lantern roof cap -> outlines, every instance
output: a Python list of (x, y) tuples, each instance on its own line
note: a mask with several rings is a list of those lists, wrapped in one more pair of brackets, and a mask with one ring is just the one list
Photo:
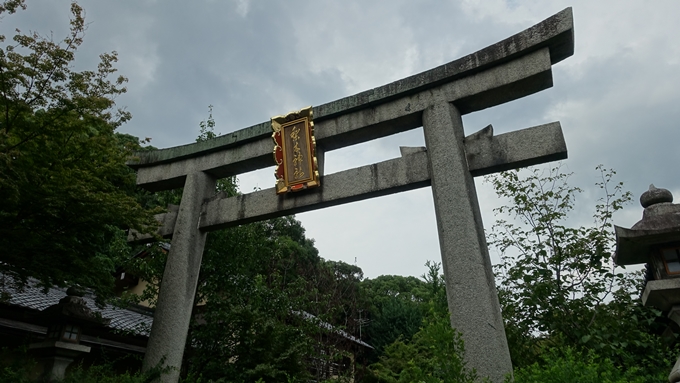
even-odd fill
[(45, 308), (41, 313), (43, 318), (51, 322), (71, 322), (83, 325), (96, 326), (102, 325), (106, 326), (110, 323), (110, 319), (102, 318), (100, 313), (94, 312), (88, 307), (83, 297), (84, 291), (79, 286), (73, 286), (67, 290), (67, 296), (61, 298), (57, 304)]
[(669, 190), (661, 188), (657, 188), (652, 184), (651, 184), (648, 191), (644, 192), (640, 197), (640, 202), (643, 208), (646, 208), (653, 205), (660, 203), (673, 202), (673, 195)]
[(642, 219), (629, 229), (615, 226), (616, 242), (616, 249), (615, 262), (619, 265), (626, 265), (647, 263), (654, 248), (667, 244), (680, 243), (680, 204), (673, 204), (673, 195), (668, 189), (657, 188), (652, 184), (649, 189), (641, 195), (640, 202), (644, 209)]
[(638, 230), (653, 230), (676, 229), (680, 231), (680, 204), (672, 204), (673, 198), (671, 191), (665, 189), (657, 188), (652, 184), (649, 189), (641, 195), (640, 200), (641, 205), (645, 208), (642, 219), (634, 225), (631, 229)]

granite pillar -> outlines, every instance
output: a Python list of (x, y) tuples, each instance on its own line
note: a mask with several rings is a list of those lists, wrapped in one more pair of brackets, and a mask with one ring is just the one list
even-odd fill
[(162, 376), (161, 382), (178, 382), (179, 374), (193, 307), (199, 273), (207, 233), (198, 229), (198, 224), (204, 200), (215, 195), (216, 179), (203, 172), (195, 172), (187, 175), (182, 198), (177, 216), (170, 250), (163, 274), (163, 279), (154, 315), (154, 320), (143, 364), (144, 370), (149, 370), (162, 362), (164, 366), (169, 366), (171, 370)]
[(473, 178), (468, 168), (465, 150), (465, 139), (461, 116), (457, 108), (449, 102), (441, 101), (425, 109), (423, 115), (423, 126), (429, 162), (436, 217), (447, 295), (452, 327), (460, 331), (465, 342), (465, 357), (468, 367), (475, 368), (480, 376), (489, 377), (492, 382), (502, 383), (506, 375), (512, 373), (512, 366), (488, 251)]

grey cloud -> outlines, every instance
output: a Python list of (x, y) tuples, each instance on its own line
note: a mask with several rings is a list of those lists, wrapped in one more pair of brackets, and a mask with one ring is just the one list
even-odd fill
[[(205, 1), (81, 1), (91, 23), (76, 67), (93, 68), (100, 52), (118, 50), (120, 72), (130, 78), (129, 92), (118, 99), (119, 106), (126, 106), (135, 116), (122, 130), (143, 137), (153, 137), (153, 144), (162, 148), (192, 142), (198, 134), (198, 122), (207, 118), (207, 105), (212, 103), (218, 132), (225, 133), (267, 120), (271, 116), (309, 105), (317, 105), (443, 64), (512, 35), (574, 3), (576, 54), (553, 68), (555, 87), (522, 100), (464, 116), (468, 135), (492, 122), (497, 134), (560, 119), (571, 155), (563, 166), (577, 175), (571, 181), (586, 189), (572, 222), (589, 223), (592, 203), (600, 196), (593, 186), (599, 176), (593, 169), (599, 162), (613, 168), (637, 196), (651, 183), (671, 189), (680, 200), (678, 132), (680, 89), (680, 52), (674, 39), (680, 32), (676, 19), (680, 6), (676, 1), (641, 2), (594, 1), (548, 2), (491, 0), (483, 2), (437, 1), (302, 1), (273, 2)], [(385, 272), (409, 275), (422, 275), (426, 259), (440, 259), (431, 197), (427, 189), (299, 215), (324, 257), (358, 263), (371, 278)], [(46, 33), (53, 29), (57, 38), (65, 34), (69, 2), (34, 0), (26, 12), (1, 20), (0, 27), (8, 35), (17, 24)], [(378, 141), (353, 154), (338, 152), (334, 161), (345, 166), (398, 154), (398, 145), (422, 145), (422, 132), (416, 131)], [(487, 230), (493, 221), (491, 209), (499, 203), (487, 184), (477, 183)], [(617, 224), (631, 226), (641, 215), (637, 203), (615, 217)], [(258, 181), (261, 187), (269, 187), (269, 173)]]

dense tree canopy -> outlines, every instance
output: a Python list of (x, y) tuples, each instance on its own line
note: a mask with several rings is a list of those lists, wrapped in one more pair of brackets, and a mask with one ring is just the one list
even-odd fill
[[(422, 280), (410, 277), (406, 278), (393, 276), (375, 278), (378, 282), (367, 281), (374, 293), (373, 301), (384, 308), (373, 313), (375, 320), (382, 330), (371, 329), (380, 337), (370, 339), (385, 341), (388, 337), (392, 340), (376, 351), (377, 362), (370, 365), (367, 382), (394, 383), (421, 382), (432, 383), (470, 383), (483, 381), (474, 370), (467, 367), (464, 358), (464, 343), (459, 332), (451, 328), (450, 319), (446, 298), (444, 276), (440, 274), (440, 263), (427, 262), (427, 274), (422, 276)], [(413, 308), (390, 311), (383, 310), (398, 301), (412, 303), (418, 315), (413, 312)], [(394, 327), (381, 323), (386, 319), (392, 320)], [(402, 334), (396, 334), (400, 329)]]
[(367, 279), (361, 282), (362, 293), (368, 310), (364, 315), (367, 323), (363, 332), (365, 338), (376, 350), (371, 360), (376, 361), (378, 356), (383, 352), (385, 348), (399, 338), (410, 339), (419, 329), (422, 323), (425, 312), (423, 305), (428, 299), (428, 289), (425, 281), (411, 276), (383, 275), (373, 279)]
[[(70, 33), (61, 43), (33, 32), (25, 34), (19, 31), (10, 40), (1, 35), (0, 62), (0, 202), (0, 272), (17, 282), (25, 281), (28, 276), (36, 277), (46, 286), (78, 283), (105, 292), (112, 283), (112, 274), (116, 261), (127, 253), (124, 229), (131, 227), (143, 231), (155, 225), (152, 217), (136, 201), (133, 194), (134, 176), (124, 164), (131, 150), (115, 133), (116, 128), (129, 119), (131, 114), (121, 110), (114, 110), (114, 97), (124, 92), (125, 77), (110, 78), (115, 74), (116, 52), (102, 54), (97, 70), (77, 72), (72, 69), (76, 50), (81, 45), (86, 24), (81, 7), (73, 2)], [(0, 7), (0, 16), (5, 16), (26, 7), (23, 1), (5, 1)]]
[[(189, 376), (234, 382), (254, 382), (261, 378), (263, 382), (322, 380), (330, 374), (332, 366), (343, 363), (348, 351), (358, 347), (340, 332), (355, 334), (358, 284), (361, 273), (359, 268), (339, 262), (323, 260), (299, 222), (292, 217), (283, 217), (209, 233), (207, 241), (198, 286), (194, 316), (190, 330), (184, 366)], [(144, 280), (157, 282), (148, 286), (148, 291), (139, 300), (154, 298), (161, 280), (165, 254), (156, 250), (152, 256), (137, 260), (135, 273)]]

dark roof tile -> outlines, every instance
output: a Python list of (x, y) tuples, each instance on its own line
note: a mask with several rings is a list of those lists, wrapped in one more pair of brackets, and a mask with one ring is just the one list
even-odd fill
[[(138, 335), (148, 336), (153, 320), (153, 316), (107, 304), (102, 309), (96, 306), (94, 298), (91, 294), (85, 294), (84, 298), (88, 307), (95, 312), (101, 313), (102, 317), (110, 320), (108, 327), (120, 331), (131, 332)], [(28, 284), (22, 289), (14, 288), (6, 285), (4, 289), (11, 297), (8, 302), (9, 304), (37, 310), (41, 311), (48, 307), (59, 303), (59, 300), (66, 296), (66, 289), (57, 287), (50, 288), (46, 294), (41, 287), (37, 287), (37, 282), (30, 280)]]

